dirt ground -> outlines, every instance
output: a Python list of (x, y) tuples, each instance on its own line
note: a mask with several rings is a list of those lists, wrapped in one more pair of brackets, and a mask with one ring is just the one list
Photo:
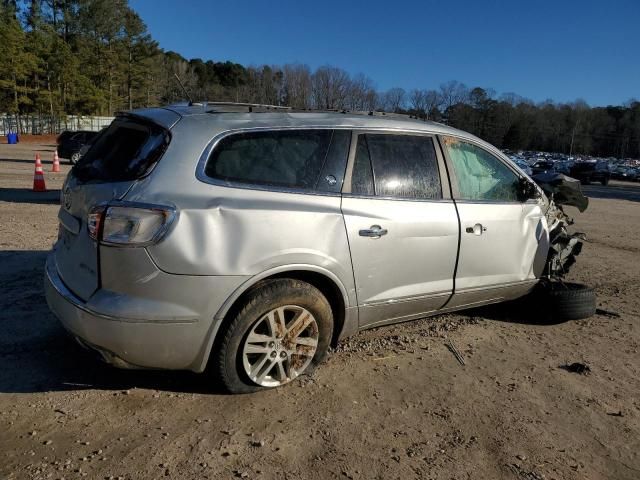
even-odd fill
[[(53, 146), (0, 145), (0, 478), (140, 478), (371, 479), (640, 479), (640, 213), (640, 184), (613, 184), (605, 193), (621, 187), (632, 192), (631, 200), (592, 199), (590, 209), (576, 216), (576, 227), (590, 236), (571, 278), (594, 286), (602, 313), (586, 320), (547, 325), (539, 313), (518, 302), (363, 332), (342, 343), (313, 377), (284, 388), (243, 396), (220, 395), (204, 376), (181, 372), (141, 372), (117, 370), (101, 364), (69, 338), (46, 307), (42, 285), (44, 259), (56, 236), (59, 188), (69, 167), (63, 164), (63, 174), (50, 173)], [(31, 193), (34, 147), (43, 154), (48, 193)], [(592, 372), (584, 376), (558, 368), (573, 361), (587, 364)], [(450, 338), (466, 358), (462, 367), (445, 344)]]

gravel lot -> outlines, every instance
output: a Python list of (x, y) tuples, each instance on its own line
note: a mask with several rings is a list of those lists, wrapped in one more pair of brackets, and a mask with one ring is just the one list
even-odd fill
[[(577, 228), (590, 236), (571, 276), (596, 288), (601, 314), (586, 320), (546, 325), (540, 314), (518, 302), (363, 332), (340, 345), (313, 377), (282, 389), (241, 396), (221, 395), (206, 377), (188, 373), (120, 371), (103, 365), (69, 339), (47, 308), (42, 287), (44, 259), (56, 236), (59, 188), (69, 167), (63, 163), (63, 174), (50, 173), (53, 145), (0, 145), (0, 446), (0, 478), (272, 478), (307, 479), (343, 478), (516, 479), (640, 479), (640, 270), (640, 184), (613, 182), (610, 188), (587, 189), (597, 196), (584, 214), (575, 213)], [(34, 148), (43, 154), (48, 193), (31, 193)], [(588, 375), (573, 374), (558, 367), (580, 361), (591, 367)], [(466, 358), (466, 366), (460, 365), (445, 345), (450, 338)], [(629, 200), (610, 199), (629, 190)]]

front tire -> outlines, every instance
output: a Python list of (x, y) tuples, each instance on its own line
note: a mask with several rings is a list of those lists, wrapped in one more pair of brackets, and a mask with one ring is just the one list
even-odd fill
[(551, 282), (546, 288), (546, 297), (548, 301), (550, 312), (552, 317), (557, 320), (574, 320), (587, 318), (593, 316), (596, 312), (596, 297), (593, 289), (582, 284), (563, 282)]
[(268, 281), (248, 294), (240, 308), (220, 334), (221, 338), (215, 353), (213, 368), (225, 389), (232, 393), (247, 393), (283, 385), (310, 371), (325, 359), (333, 333), (333, 317), (330, 304), (321, 292), (310, 284), (298, 280), (282, 278)]

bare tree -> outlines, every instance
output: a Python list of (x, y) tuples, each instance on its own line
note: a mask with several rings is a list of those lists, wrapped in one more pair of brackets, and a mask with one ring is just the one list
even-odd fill
[(442, 106), (445, 111), (449, 108), (459, 103), (464, 103), (467, 101), (469, 93), (468, 88), (464, 84), (454, 80), (453, 80), (440, 85), (440, 94), (442, 101)]
[(426, 117), (425, 106), (425, 90), (415, 89), (409, 93), (409, 97), (411, 104), (412, 109), (421, 117)]
[(426, 115), (426, 119), (432, 119), (442, 104), (442, 97), (437, 91), (433, 90), (425, 90), (424, 100)]
[(530, 101), (519, 95), (512, 92), (505, 92), (500, 95), (499, 99), (503, 102), (507, 103), (513, 107), (514, 107), (522, 103), (530, 103)]
[(404, 89), (398, 87), (394, 87), (385, 92), (381, 97), (381, 106), (383, 110), (390, 112), (399, 112), (405, 107), (406, 99), (406, 93)]
[(284, 93), (284, 104), (295, 108), (306, 109), (311, 107), (311, 99), (312, 85), (310, 68), (306, 65), (300, 64), (288, 64), (283, 66), (284, 80), (283, 78)]
[(313, 102), (316, 108), (335, 109), (340, 109), (345, 108), (346, 104), (347, 91), (350, 83), (350, 79), (348, 73), (340, 68), (328, 66), (323, 66), (318, 68), (312, 76), (312, 94)]
[(376, 99), (376, 93), (371, 79), (362, 74), (357, 74), (349, 83), (346, 99), (346, 107), (351, 110), (360, 111), (370, 111), (375, 109)]

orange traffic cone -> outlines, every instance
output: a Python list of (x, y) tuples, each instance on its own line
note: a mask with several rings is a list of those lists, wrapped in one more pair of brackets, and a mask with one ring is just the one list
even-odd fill
[(33, 192), (45, 192), (46, 188), (43, 169), (42, 166), (39, 155), (36, 153), (36, 162), (34, 175), (33, 186)]
[(57, 150), (54, 151), (53, 161), (52, 172), (56, 173), (59, 172), (60, 172), (60, 163), (59, 158), (57, 152)]

